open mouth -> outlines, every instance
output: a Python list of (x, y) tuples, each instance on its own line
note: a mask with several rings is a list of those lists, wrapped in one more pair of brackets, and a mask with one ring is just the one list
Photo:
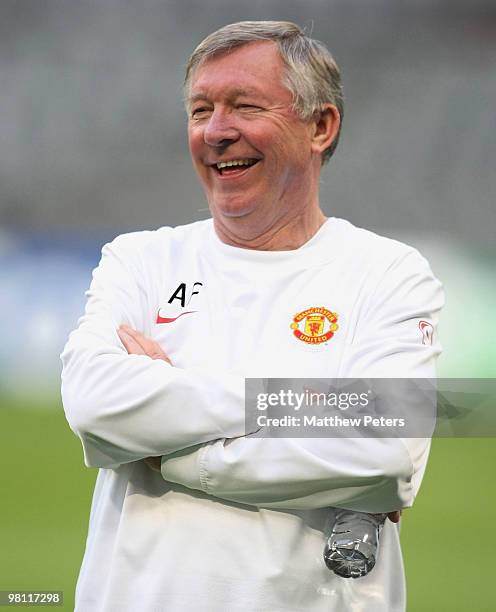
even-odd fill
[(222, 176), (235, 176), (244, 172), (249, 168), (257, 164), (261, 160), (255, 159), (249, 159), (245, 159), (233, 160), (225, 162), (219, 162), (211, 166)]

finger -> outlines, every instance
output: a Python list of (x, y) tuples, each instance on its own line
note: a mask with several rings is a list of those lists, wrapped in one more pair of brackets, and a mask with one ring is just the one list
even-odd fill
[(123, 329), (119, 328), (117, 331), (119, 337), (126, 350), (130, 354), (139, 354), (143, 355), (146, 354), (142, 346), (130, 335)]
[(163, 360), (171, 363), (168, 357), (159, 344), (155, 341), (141, 334), (139, 341), (145, 351), (146, 355), (155, 360)]
[(151, 356), (152, 359), (157, 359), (162, 360), (172, 365), (172, 361), (168, 358), (168, 356), (163, 353), (162, 354), (154, 356)]
[(147, 349), (146, 353), (151, 359), (156, 360), (162, 360), (168, 362), (172, 366), (172, 362), (159, 346), (157, 347), (151, 347)]
[(387, 514), (387, 515), (390, 521), (394, 523), (399, 523), (401, 515), (401, 511), (394, 511)]
[(131, 327), (126, 325), (123, 325), (119, 328), (122, 329), (138, 343), (142, 348), (147, 355), (163, 353), (165, 355), (162, 350), (158, 343), (147, 337), (142, 333), (136, 330)]
[(168, 358), (158, 343), (148, 338), (144, 337), (140, 342), (145, 350), (146, 354), (153, 358), (157, 358), (159, 359), (164, 358)]
[(142, 335), (141, 333), (129, 325), (127, 324), (120, 324), (119, 329), (123, 330), (130, 335), (134, 337), (138, 337)]
[(120, 330), (124, 331), (127, 336), (133, 339), (134, 342), (139, 345), (142, 349), (144, 354), (146, 354), (146, 347), (144, 341), (146, 338), (142, 333), (129, 326), (124, 324), (119, 327), (119, 331)]
[(126, 325), (121, 325), (119, 329), (125, 333), (128, 337), (132, 339), (136, 347), (140, 346), (140, 352), (133, 352), (133, 354), (144, 354), (155, 360), (162, 360), (172, 365), (171, 361), (157, 342), (147, 337), (140, 332)]

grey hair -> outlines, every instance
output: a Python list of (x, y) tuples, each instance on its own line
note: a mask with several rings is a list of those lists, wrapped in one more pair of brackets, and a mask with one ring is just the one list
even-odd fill
[[(223, 27), (206, 37), (196, 48), (189, 59), (186, 69), (184, 84), (185, 101), (189, 96), (192, 76), (195, 70), (206, 60), (252, 42), (266, 40), (275, 42), (286, 68), (284, 83), (293, 96), (293, 107), (301, 119), (305, 121), (310, 120), (316, 113), (320, 112), (324, 104), (331, 103), (337, 107), (342, 124), (344, 108), (343, 92), (339, 67), (324, 44), (307, 36), (299, 26), (291, 22), (281, 21), (241, 21)], [(338, 132), (333, 142), (322, 154), (322, 164), (326, 163), (333, 154), (337, 146), (341, 129), (341, 123)]]

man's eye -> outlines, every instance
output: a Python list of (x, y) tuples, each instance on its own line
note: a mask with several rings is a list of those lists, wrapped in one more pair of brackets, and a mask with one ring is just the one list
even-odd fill
[(262, 110), (261, 108), (255, 105), (251, 104), (242, 104), (238, 105), (238, 108), (242, 110), (254, 111), (258, 111)]
[(193, 109), (191, 112), (191, 117), (196, 118), (198, 118), (206, 114), (209, 110), (207, 107), (200, 107)]

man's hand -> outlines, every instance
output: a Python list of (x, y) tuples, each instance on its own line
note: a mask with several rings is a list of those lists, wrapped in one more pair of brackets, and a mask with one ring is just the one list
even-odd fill
[[(129, 354), (146, 355), (155, 360), (162, 360), (167, 362), (172, 365), (172, 363), (158, 343), (127, 325), (121, 325), (117, 331), (120, 339)], [(160, 472), (161, 466), (161, 457), (147, 457), (144, 460), (147, 465), (154, 470)]]
[(395, 511), (387, 513), (387, 516), (390, 521), (394, 523), (399, 523), (401, 516), (402, 511)]
[(122, 325), (118, 328), (117, 332), (124, 346), (129, 354), (142, 355), (146, 355), (155, 360), (163, 360), (172, 365), (172, 363), (168, 357), (164, 352), (158, 343), (127, 325)]

